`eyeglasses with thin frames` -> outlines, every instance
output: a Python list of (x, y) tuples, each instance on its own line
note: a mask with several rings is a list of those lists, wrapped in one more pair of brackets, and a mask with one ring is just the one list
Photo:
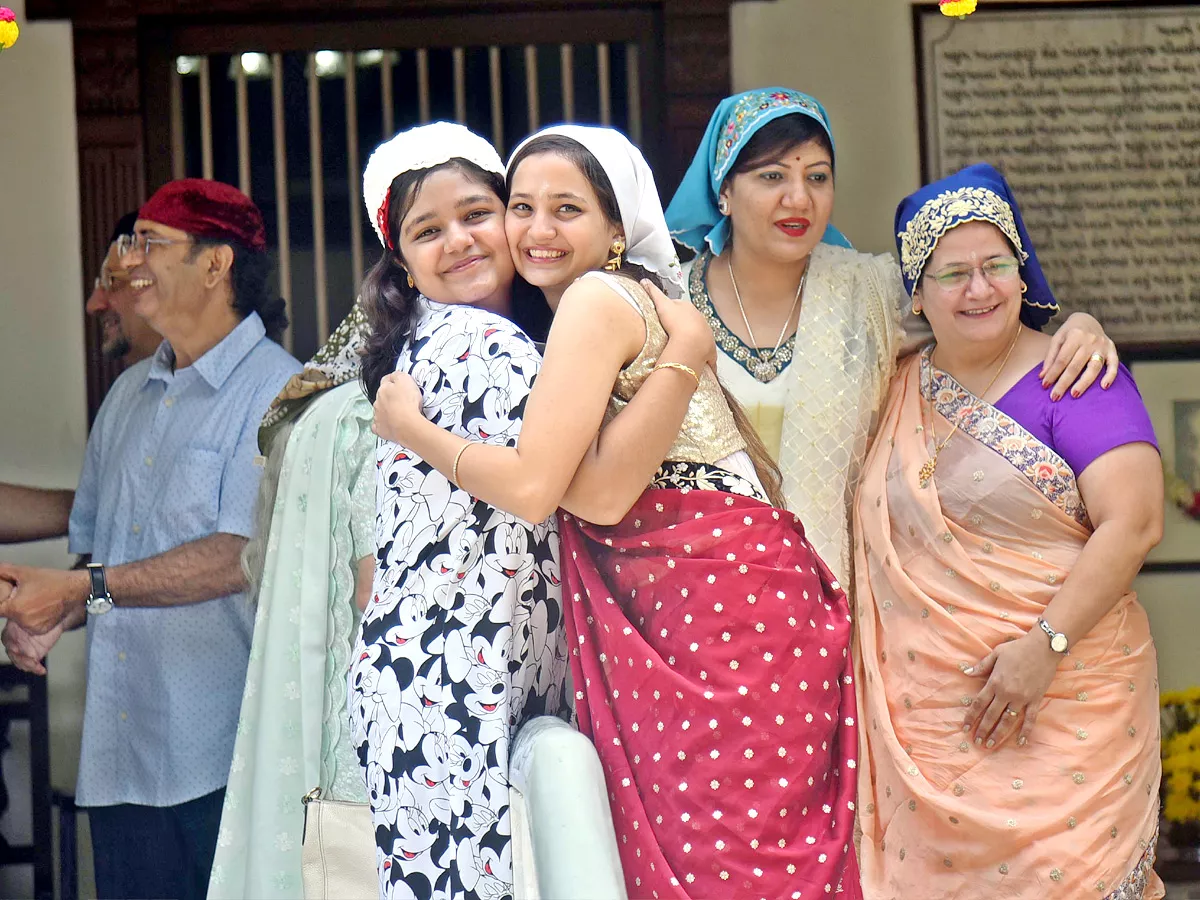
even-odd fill
[(149, 256), (151, 246), (158, 245), (184, 244), (190, 243), (190, 239), (172, 239), (153, 237), (147, 234), (120, 235), (116, 241), (118, 258), (123, 258), (136, 250), (145, 256)]
[(1019, 274), (1019, 262), (1014, 256), (998, 256), (987, 260), (979, 266), (970, 266), (956, 265), (945, 268), (936, 273), (930, 273), (925, 276), (931, 278), (944, 290), (949, 292), (963, 289), (969, 284), (975, 271), (979, 271), (987, 281), (994, 284), (1011, 280)]
[(99, 289), (107, 293), (111, 293), (128, 284), (129, 279), (126, 275), (117, 276), (112, 273), (106, 265), (102, 267), (101, 272), (94, 280), (93, 290)]

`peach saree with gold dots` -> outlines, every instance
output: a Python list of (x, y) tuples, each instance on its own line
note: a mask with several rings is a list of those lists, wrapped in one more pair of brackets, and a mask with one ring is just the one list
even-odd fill
[[(1067, 578), (1091, 532), (1074, 475), (1064, 461), (1007, 415), (971, 394), (918, 353), (898, 373), (858, 491), (856, 506), (856, 637), (861, 743), (858, 797), (862, 837), (860, 860), (865, 898), (1002, 898), (1150, 900), (1164, 895), (1152, 870), (1158, 818), (1159, 755), (1156, 656), (1146, 615), (1131, 592), (1064, 656), (1043, 701), (1027, 747), (1017, 746), (1015, 729), (991, 751), (975, 744), (962, 730), (965, 709), (986, 681), (962, 672), (1000, 643), (1027, 633)], [(942, 450), (932, 482), (922, 489), (918, 473), (931, 454), (932, 424), (941, 440), (959, 420), (960, 428)]]

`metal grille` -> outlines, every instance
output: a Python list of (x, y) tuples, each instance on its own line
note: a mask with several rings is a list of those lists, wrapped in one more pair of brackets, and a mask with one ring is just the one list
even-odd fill
[(490, 138), (503, 155), (523, 136), (545, 124), (564, 121), (613, 125), (642, 142), (641, 82), (637, 43), (619, 43), (503, 45), (386, 50), (263, 53), (258, 51), (175, 57), (170, 78), (171, 161), (173, 177), (201, 176), (236, 184), (260, 206), (277, 253), (278, 290), (287, 303), (291, 322), (284, 345), (302, 360), (312, 354), (351, 307), (362, 275), (380, 253), (361, 201), (361, 170), (371, 149), (398, 130), (434, 120), (455, 120)]

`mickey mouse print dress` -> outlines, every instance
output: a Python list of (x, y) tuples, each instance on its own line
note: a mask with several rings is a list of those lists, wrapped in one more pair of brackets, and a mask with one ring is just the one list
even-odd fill
[[(508, 771), (509, 742), (518, 725), (533, 716), (565, 711), (563, 688), (567, 667), (561, 600), (558, 536), (554, 518), (535, 526), (494, 508), (456, 487), (426, 462), (395, 443), (380, 440), (377, 452), (377, 549), (372, 600), (365, 611), (349, 675), (350, 719), (374, 817), (381, 897), (402, 900), (438, 898), (493, 900), (513, 893)], [(516, 445), (525, 403), (541, 361), (534, 344), (512, 323), (487, 311), (459, 305), (444, 305), (420, 298), (415, 326), (400, 354), (396, 369), (410, 373), (422, 388), (425, 417), (464, 438), (502, 446)]]

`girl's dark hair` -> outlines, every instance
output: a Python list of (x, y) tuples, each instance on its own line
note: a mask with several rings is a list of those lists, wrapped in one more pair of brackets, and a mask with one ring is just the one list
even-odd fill
[[(622, 225), (618, 201), (610, 180), (596, 157), (579, 142), (561, 135), (548, 135), (531, 140), (511, 161), (508, 168), (510, 191), (512, 177), (521, 162), (534, 154), (553, 153), (574, 163), (590, 184), (597, 197), (601, 211), (612, 224)], [(782, 474), (738, 401), (718, 379), (718, 383), (734, 418), (738, 430), (745, 442), (748, 453), (771, 504), (778, 508), (786, 508), (782, 488)], [(663, 284), (659, 277), (640, 266), (623, 260), (619, 273), (635, 280), (647, 279), (662, 290)]]
[(794, 113), (778, 117), (760, 128), (747, 142), (739, 153), (727, 175), (726, 180), (769, 162), (778, 159), (791, 148), (811, 141), (815, 142), (829, 153), (832, 169), (835, 165), (833, 146), (829, 136), (822, 125), (812, 117), (801, 113)]
[[(414, 302), (419, 294), (416, 288), (408, 286), (407, 273), (398, 251), (386, 250), (366, 274), (360, 289), (360, 300), (371, 327), (366, 343), (361, 372), (362, 384), (367, 395), (373, 402), (383, 377), (394, 370), (399, 352), (411, 332), (414, 318)], [(389, 189), (386, 232), (396, 244), (401, 222), (411, 208), (420, 188), (432, 173), (449, 168), (456, 169), (469, 179), (491, 190), (504, 203), (507, 197), (504, 182), (500, 175), (485, 170), (466, 160), (455, 158), (445, 163), (429, 168), (404, 172), (396, 176)], [(544, 340), (549, 325), (550, 311), (540, 294), (518, 277), (513, 287), (513, 320), (535, 340)]]
[(270, 290), (269, 281), (271, 267), (269, 255), (265, 252), (251, 250), (236, 240), (192, 236), (193, 243), (188, 256), (189, 261), (194, 259), (198, 252), (204, 247), (228, 246), (232, 249), (234, 256), (231, 272), (233, 292), (233, 309), (243, 318), (256, 311), (262, 321), (268, 338), (278, 342), (288, 324), (285, 301)]

